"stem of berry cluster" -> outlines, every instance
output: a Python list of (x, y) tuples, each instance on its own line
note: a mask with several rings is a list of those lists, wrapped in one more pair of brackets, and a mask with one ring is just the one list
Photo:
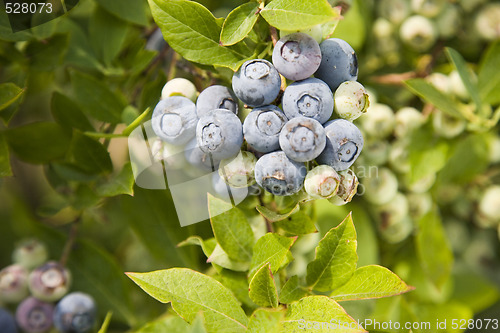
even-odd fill
[(269, 27), (271, 37), (273, 44), (274, 47), (278, 41), (278, 34), (276, 28), (272, 26)]
[(68, 260), (70, 254), (72, 250), (76, 239), (78, 226), (80, 220), (79, 216), (74, 222), (72, 222), (71, 228), (69, 233), (68, 238), (64, 246), (61, 257), (59, 261), (62, 266), (65, 266)]

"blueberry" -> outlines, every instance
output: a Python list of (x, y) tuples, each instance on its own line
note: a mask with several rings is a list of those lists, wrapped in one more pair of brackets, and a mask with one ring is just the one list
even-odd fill
[(46, 246), (42, 243), (36, 239), (28, 239), (24, 240), (17, 245), (14, 251), (12, 256), (13, 262), (21, 265), (27, 269), (32, 269), (44, 263), (48, 258), (48, 252)]
[(378, 228), (381, 235), (387, 242), (394, 243), (400, 242), (409, 236), (413, 230), (413, 224), (409, 215), (409, 206), (407, 198), (403, 194), (398, 192), (391, 201), (383, 205), (377, 206), (375, 209), (377, 220)]
[(340, 179), (339, 187), (336, 195), (329, 199), (328, 200), (333, 204), (339, 206), (349, 203), (357, 192), (357, 187), (358, 189), (359, 182), (357, 177), (353, 171), (349, 169), (343, 170), (338, 172)]
[(1, 332), (4, 333), (18, 333), (18, 331), (15, 320), (11, 313), (6, 310), (2, 308), (0, 308), (0, 324)]
[(500, 185), (492, 185), (487, 187), (479, 202), (478, 206), (480, 215), (494, 222), (500, 222)]
[(295, 117), (287, 122), (280, 133), (279, 141), (281, 149), (285, 152), (288, 157), (293, 160), (299, 162), (303, 162), (310, 161), (316, 158), (323, 150), (327, 141), (325, 131), (322, 125), (314, 119), (305, 117)]
[(436, 110), (433, 114), (432, 120), (432, 124), (434, 129), (434, 132), (445, 138), (451, 138), (455, 137), (459, 135), (466, 129), (467, 123), (464, 119), (448, 115), (440, 110)]
[(14, 264), (4, 268), (0, 272), (0, 300), (5, 302), (12, 303), (16, 303), (20, 301), (25, 298), (28, 294), (28, 271), (22, 266), (18, 264)]
[(242, 124), (238, 117), (233, 113), (224, 109), (216, 109), (208, 115), (200, 118), (197, 125), (196, 132), (196, 136), (198, 145), (202, 151), (208, 154), (210, 153), (214, 159), (222, 160), (237, 155), (240, 150), (243, 140)]
[(213, 110), (218, 109), (226, 109), (232, 112), (237, 115), (238, 113), (238, 101), (236, 97), (232, 91), (228, 88), (224, 86), (220, 85), (212, 85), (203, 90), (198, 97), (196, 104), (196, 111), (199, 119), (209, 113)]
[(318, 42), (308, 35), (307, 34), (298, 32), (296, 33), (289, 34), (281, 38), (275, 45), (272, 56), (272, 61), (278, 72), (288, 79), (293, 80), (302, 80), (311, 76), (318, 68), (321, 62), (321, 51)]
[(435, 42), (438, 36), (433, 22), (427, 18), (418, 15), (414, 15), (406, 19), (402, 24), (399, 31), (400, 35), (401, 41), (408, 46), (416, 51), (422, 52), (428, 50)]
[(268, 105), (253, 109), (245, 119), (243, 125), (243, 129), (244, 137), (248, 144), (254, 149), (259, 152), (265, 153), (277, 150), (279, 149), (279, 133), (288, 120), (284, 113), (277, 107), (273, 105)]
[(337, 193), (339, 186), (340, 181), (340, 177), (337, 173), (332, 167), (325, 165), (320, 165), (309, 171), (305, 179), (304, 186), (307, 193), (314, 199), (322, 199), (329, 198), (333, 196)]
[(320, 164), (324, 164), (332, 166), (337, 171), (348, 169), (355, 161), (361, 152), (364, 142), (362, 134), (358, 128), (352, 123), (343, 119), (336, 119), (325, 123), (325, 130), (327, 138), (324, 151), (317, 157), (316, 161)]
[(359, 83), (355, 81), (347, 81), (342, 83), (341, 83), (335, 92), (334, 96), (335, 104), (335, 111), (339, 117), (352, 121), (356, 119), (366, 112), (369, 105), (369, 98), (366, 89)]
[(248, 188), (246, 187), (240, 188), (236, 188), (229, 185), (220, 177), (218, 173), (212, 173), (212, 185), (214, 189), (218, 196), (227, 201), (232, 201), (236, 204), (242, 201), (248, 194)]
[(218, 168), (220, 160), (216, 159), (212, 156), (202, 151), (199, 147), (196, 138), (194, 138), (185, 146), (185, 150), (184, 152), (186, 160), (192, 165), (202, 170), (209, 171), (214, 171)]
[(323, 124), (328, 121), (332, 114), (334, 106), (334, 98), (332, 92), (326, 83), (319, 79), (315, 78), (308, 78), (308, 79), (290, 84), (285, 90), (282, 101), (283, 109), (286, 115), (290, 119), (301, 116), (312, 118)]
[(364, 116), (360, 118), (360, 126), (363, 131), (363, 133), (370, 137), (382, 139), (387, 137), (392, 134), (393, 130), (395, 126), (395, 117), (394, 113), (390, 107), (384, 104), (376, 103), (369, 107), (368, 111)]
[(245, 151), (240, 151), (236, 157), (227, 159), (221, 161), (220, 166), (218, 170), (219, 176), (229, 185), (234, 188), (245, 188), (255, 183), (255, 166), (257, 159), (251, 152)]
[(394, 135), (398, 138), (408, 137), (413, 132), (424, 124), (425, 118), (420, 111), (412, 107), (404, 107), (395, 112), (395, 120)]
[(322, 42), (320, 46), (322, 57), (321, 63), (318, 69), (314, 75), (328, 84), (328, 85), (333, 93), (341, 83), (347, 81), (356, 81), (358, 74), (358, 64), (356, 54), (352, 47), (348, 43), (341, 39), (335, 38), (331, 38)]
[(284, 152), (280, 151), (276, 151), (267, 154), (261, 157), (257, 162), (255, 168), (255, 177), (258, 184), (267, 191), (275, 195), (281, 196), (292, 195), (302, 189), (307, 170), (304, 165), (288, 158)]
[(279, 94), (281, 86), (281, 79), (279, 74), (275, 67), (268, 61), (263, 59), (255, 59), (245, 62), (237, 72), (233, 76), (232, 83), (232, 87), (237, 97), (247, 105), (253, 107), (257, 107), (271, 104)]
[(48, 331), (51, 329), (53, 322), (53, 315), (54, 307), (52, 304), (38, 300), (34, 297), (29, 297), (20, 303), (16, 311), (16, 319), (17, 323), (22, 330), (27, 333), (43, 333)]
[(162, 89), (161, 96), (162, 100), (172, 96), (182, 96), (187, 98), (194, 102), (196, 101), (197, 96), (197, 92), (196, 88), (192, 82), (184, 78), (175, 78), (170, 80), (166, 83)]
[(195, 134), (195, 130), (198, 119), (196, 113), (196, 108), (194, 103), (186, 97), (178, 96), (173, 96), (162, 100), (157, 104), (153, 112), (152, 121), (152, 127), (155, 133), (163, 140), (171, 144), (178, 145), (182, 145), (188, 142)]
[(54, 326), (62, 333), (82, 333), (89, 332), (94, 326), (96, 319), (96, 307), (95, 302), (90, 295), (80, 292), (74, 292), (65, 296), (55, 307), (53, 320), (54, 322)]
[(67, 293), (71, 282), (70, 272), (58, 262), (50, 261), (32, 271), (29, 277), (29, 287), (32, 295), (41, 300), (49, 302), (58, 300)]

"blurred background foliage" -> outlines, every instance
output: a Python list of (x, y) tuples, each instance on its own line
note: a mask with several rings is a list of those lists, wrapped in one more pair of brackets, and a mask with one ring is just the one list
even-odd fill
[[(500, 196), (495, 188), (500, 182), (500, 145), (498, 119), (500, 80), (499, 16), (487, 16), (499, 2), (482, 0), (429, 1), (439, 7), (435, 14), (404, 0), (329, 1), (342, 7), (344, 16), (333, 36), (347, 40), (357, 52), (360, 71), (359, 80), (370, 90), (373, 116), (360, 125), (365, 134), (366, 147), (355, 169), (363, 185), (352, 203), (340, 208), (319, 200), (315, 205), (319, 235), (304, 237), (305, 249), (296, 250), (290, 271), (302, 276), (319, 238), (352, 211), (358, 235), (360, 265), (381, 264), (391, 269), (417, 290), (399, 297), (342, 303), (354, 318), (375, 318), (379, 321), (435, 321), (436, 316), (442, 319), (498, 318), (500, 311), (499, 218)], [(211, 271), (198, 247), (177, 247), (178, 243), (193, 235), (211, 237), (210, 223), (204, 222), (181, 228), (174, 213), (173, 203), (168, 190), (145, 190), (135, 186), (128, 157), (126, 133), (148, 115), (147, 108), (156, 104), (167, 78), (189, 77), (200, 90), (215, 82), (227, 82), (233, 73), (227, 69), (196, 66), (184, 60), (159, 39), (146, 2), (139, 0), (83, 0), (64, 16), (26, 31), (12, 34), (4, 12), (0, 16), (0, 176), (0, 268), (9, 265), (14, 245), (27, 236), (39, 238), (49, 246), (51, 258), (57, 260), (74, 225), (79, 237), (67, 263), (74, 274), (74, 289), (86, 291), (97, 298), (101, 319), (110, 310), (114, 312), (109, 332), (133, 330), (161, 315), (167, 309), (134, 287), (123, 271), (148, 271), (170, 267), (188, 267), (201, 271)], [(401, 31), (406, 19), (414, 14), (426, 17), (435, 31), (408, 36)], [(199, 0), (218, 17), (224, 17), (242, 1)], [(485, 34), (484, 21), (492, 20), (498, 34)], [(400, 110), (407, 106), (419, 111), (415, 119)]]

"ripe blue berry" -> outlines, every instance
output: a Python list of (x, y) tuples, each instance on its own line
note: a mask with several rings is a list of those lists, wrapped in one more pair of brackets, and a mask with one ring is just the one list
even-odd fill
[(247, 105), (253, 107), (257, 107), (270, 104), (275, 100), (279, 93), (281, 86), (281, 79), (277, 70), (269, 61), (262, 59), (256, 59), (245, 62), (233, 76), (232, 83), (232, 87), (237, 97)]
[(290, 84), (284, 91), (282, 103), (285, 114), (289, 119), (300, 116), (312, 118), (323, 124), (328, 121), (332, 114), (334, 106), (334, 98), (332, 92), (326, 83), (319, 79), (315, 78), (308, 78), (308, 79)]
[(311, 118), (303, 117), (295, 117), (288, 121), (283, 128), (280, 134), (279, 140), (280, 146), (284, 153), (291, 159), (298, 162), (303, 162), (310, 161), (316, 158), (323, 150), (327, 141), (325, 131), (322, 125), (317, 121)]
[(49, 331), (53, 323), (53, 313), (54, 307), (52, 304), (41, 301), (34, 297), (30, 297), (21, 302), (16, 311), (16, 320), (20, 328), (27, 333), (43, 333)]
[(333, 93), (341, 83), (347, 81), (356, 81), (358, 73), (358, 64), (356, 54), (352, 47), (348, 43), (341, 39), (335, 38), (331, 38), (322, 42), (320, 46), (322, 57), (321, 63), (318, 69), (314, 75), (328, 84)]
[(67, 293), (71, 282), (70, 272), (58, 262), (50, 261), (32, 271), (29, 277), (29, 287), (32, 295), (41, 300), (49, 302), (58, 300)]
[(153, 112), (152, 119), (152, 127), (154, 131), (162, 140), (175, 145), (182, 145), (188, 142), (195, 134), (195, 130), (198, 119), (196, 113), (196, 108), (194, 103), (186, 97), (178, 96), (173, 96), (162, 100), (157, 104)]
[(208, 87), (201, 92), (196, 102), (196, 111), (198, 118), (200, 118), (206, 115), (215, 109), (226, 109), (232, 112), (237, 115), (238, 113), (238, 101), (236, 97), (232, 91), (228, 88), (224, 86), (220, 85), (214, 85)]
[(198, 145), (202, 151), (208, 154), (211, 153), (214, 158), (220, 160), (232, 157), (239, 153), (243, 140), (242, 124), (238, 117), (233, 113), (224, 109), (217, 109), (206, 116), (200, 118), (197, 125), (196, 132), (196, 136)]
[(96, 318), (96, 307), (95, 302), (91, 296), (87, 294), (79, 292), (74, 292), (65, 296), (55, 307), (53, 320), (54, 322), (54, 326), (62, 333), (82, 333), (89, 332), (94, 326)]
[(4, 268), (0, 272), (0, 300), (7, 303), (15, 303), (20, 301), (25, 298), (28, 294), (28, 271), (22, 266), (17, 264), (13, 264)]
[(291, 195), (299, 191), (303, 186), (304, 180), (307, 172), (305, 166), (301, 163), (296, 162), (288, 158), (284, 152), (280, 151), (276, 151), (262, 156), (257, 162), (255, 168), (255, 177), (258, 184), (267, 191), (275, 195), (283, 196), (287, 195)]
[(199, 147), (196, 138), (193, 138), (185, 147), (185, 152), (184, 150), (185, 157), (188, 163), (202, 170), (209, 171), (215, 171), (218, 167), (220, 160), (216, 159), (208, 153), (203, 152)]
[(311, 76), (318, 68), (321, 62), (321, 51), (318, 42), (308, 35), (307, 34), (298, 32), (287, 35), (281, 38), (276, 44), (273, 51), (272, 60), (278, 72), (288, 79), (293, 80), (302, 80)]
[(27, 269), (32, 269), (44, 263), (48, 258), (48, 253), (47, 249), (45, 245), (39, 241), (35, 239), (27, 239), (18, 244), (15, 249), (12, 256), (13, 262), (21, 265)]
[(2, 329), (1, 333), (18, 333), (18, 331), (15, 320), (11, 313), (6, 310), (2, 308), (0, 308), (0, 328)]
[(248, 144), (254, 149), (259, 152), (265, 153), (277, 150), (279, 149), (279, 135), (283, 127), (288, 120), (284, 113), (277, 107), (273, 105), (269, 105), (256, 108), (244, 119), (243, 128), (244, 137)]
[(324, 150), (316, 159), (318, 163), (330, 165), (337, 171), (348, 169), (355, 161), (361, 152), (364, 143), (362, 134), (358, 128), (352, 123), (343, 119), (336, 119), (325, 123), (325, 130), (327, 138), (326, 146)]

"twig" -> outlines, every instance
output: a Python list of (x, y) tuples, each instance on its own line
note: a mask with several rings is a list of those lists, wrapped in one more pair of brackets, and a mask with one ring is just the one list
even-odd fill
[(278, 34), (276, 28), (272, 26), (269, 27), (269, 28), (271, 36), (272, 42), (273, 42), (273, 46), (275, 46), (278, 41), (279, 37), (278, 39)]
[(72, 250), (76, 239), (77, 234), (77, 230), (80, 219), (80, 217), (78, 217), (72, 224), (68, 238), (63, 249), (61, 257), (59, 261), (62, 266), (65, 266)]
[(371, 77), (370, 80), (374, 82), (375, 83), (389, 85), (403, 85), (403, 81), (414, 78), (418, 77), (417, 73), (413, 71), (409, 71), (411, 72), (399, 73), (389, 74)]

